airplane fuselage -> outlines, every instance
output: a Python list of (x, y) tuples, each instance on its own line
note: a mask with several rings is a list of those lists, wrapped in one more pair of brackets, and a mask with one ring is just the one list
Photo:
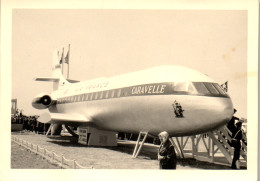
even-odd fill
[[(145, 131), (153, 134), (157, 134), (162, 131), (167, 131), (172, 136), (177, 136), (192, 135), (205, 132), (216, 128), (226, 123), (231, 119), (233, 111), (233, 106), (229, 95), (225, 93), (217, 83), (205, 75), (193, 70), (174, 66), (165, 66), (154, 68), (110, 78), (103, 78), (95, 80), (70, 84), (62, 86), (50, 95), (56, 100), (56, 104), (49, 107), (50, 113), (71, 114), (83, 115), (88, 121), (84, 122), (64, 121), (63, 123), (73, 125), (82, 126), (90, 124), (100, 129), (115, 131), (137, 133), (141, 131)], [(61, 119), (55, 123), (62, 123)]]

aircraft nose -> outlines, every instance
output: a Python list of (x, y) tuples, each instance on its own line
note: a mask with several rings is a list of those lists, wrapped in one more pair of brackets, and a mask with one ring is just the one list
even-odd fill
[(212, 125), (212, 122), (214, 127), (218, 127), (223, 125), (225, 124), (232, 118), (233, 114), (233, 106), (232, 102), (230, 98), (219, 98), (216, 102), (215, 100), (213, 105), (212, 103), (212, 109), (210, 109), (211, 115), (211, 123)]

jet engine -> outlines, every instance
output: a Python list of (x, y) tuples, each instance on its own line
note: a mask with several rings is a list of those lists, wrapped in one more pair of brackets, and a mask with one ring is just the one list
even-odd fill
[(46, 94), (42, 94), (38, 95), (34, 98), (32, 102), (32, 106), (37, 109), (45, 109), (49, 107), (54, 104), (56, 104), (57, 100), (54, 100), (50, 95)]

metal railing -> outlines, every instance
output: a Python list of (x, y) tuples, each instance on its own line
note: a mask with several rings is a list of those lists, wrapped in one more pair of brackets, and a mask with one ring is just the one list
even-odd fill
[(79, 164), (75, 159), (71, 160), (65, 158), (63, 154), (61, 155), (59, 155), (53, 151), (50, 151), (45, 148), (41, 147), (38, 145), (33, 144), (21, 139), (14, 136), (12, 136), (11, 139), (13, 141), (19, 145), (22, 146), (31, 152), (39, 155), (42, 156), (42, 159), (45, 159), (51, 163), (57, 165), (61, 168), (68, 169), (90, 169), (94, 169), (93, 166), (88, 167), (84, 167)]

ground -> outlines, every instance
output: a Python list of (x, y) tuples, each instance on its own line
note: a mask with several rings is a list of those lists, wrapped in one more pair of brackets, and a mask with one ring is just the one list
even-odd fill
[[(63, 154), (65, 158), (71, 160), (75, 159), (79, 164), (85, 167), (89, 167), (91, 166), (95, 169), (159, 169), (159, 163), (157, 159), (157, 153), (158, 147), (150, 144), (145, 144), (144, 147), (137, 158), (132, 158), (132, 155), (134, 147), (134, 143), (119, 142), (118, 147), (88, 147), (77, 143), (76, 140), (69, 136), (58, 137), (54, 139), (47, 138), (45, 135), (38, 135), (34, 133), (27, 132), (23, 133), (11, 133), (16, 137), (45, 148), (49, 151), (54, 152), (58, 155), (62, 155)], [(16, 143), (12, 143), (11, 168), (47, 168), (52, 169), (57, 167), (51, 164), (44, 160), (39, 156), (32, 153), (22, 147), (18, 146)], [(192, 158), (178, 158), (177, 169), (230, 169), (230, 167), (225, 165), (215, 164), (207, 162), (201, 161), (196, 160)]]
[(38, 155), (31, 153), (26, 149), (13, 142), (11, 144), (11, 168), (14, 169), (25, 169), (23, 168), (30, 169), (57, 169), (58, 167), (54, 165), (51, 164), (45, 160), (43, 160), (41, 159), (43, 158)]

